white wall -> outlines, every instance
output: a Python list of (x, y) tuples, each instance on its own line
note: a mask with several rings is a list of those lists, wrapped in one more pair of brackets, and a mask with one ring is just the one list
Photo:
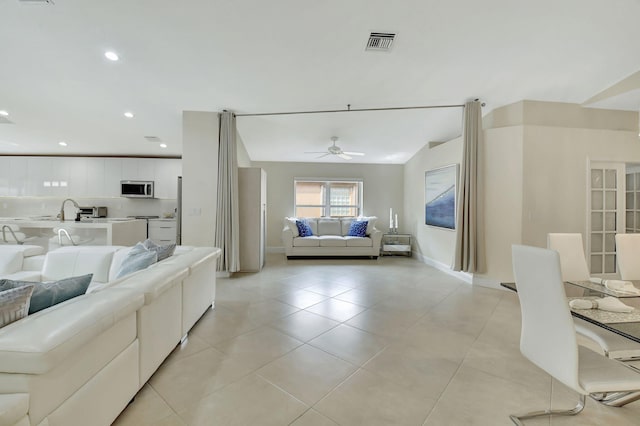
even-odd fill
[(404, 221), (407, 225), (407, 231), (415, 237), (414, 251), (428, 259), (448, 266), (452, 264), (455, 242), (456, 231), (425, 225), (424, 221), (425, 201), (425, 171), (453, 164), (459, 164), (462, 157), (462, 138), (458, 138), (431, 148), (425, 146), (404, 165)]
[(236, 134), (237, 156), (238, 167), (251, 167), (252, 163), (243, 141), (239, 133), (237, 131)]
[(587, 194), (587, 173), (588, 161), (627, 162), (636, 162), (640, 160), (640, 142), (636, 131), (627, 131), (596, 129), (580, 129), (539, 126), (525, 126), (524, 130), (523, 205), (523, 243), (542, 247), (546, 246), (546, 234), (550, 232), (582, 232), (586, 242)]
[(516, 126), (484, 130), (484, 215), (485, 237), (485, 271), (477, 276), (497, 282), (513, 281), (511, 258), (511, 244), (522, 243), (523, 175), (523, 126)]
[[(370, 216), (377, 216), (379, 221), (376, 227), (384, 232), (388, 232), (388, 224), (389, 208), (393, 208), (398, 214), (398, 218), (403, 218), (403, 165), (385, 165), (342, 163), (301, 163), (279, 162), (253, 162), (251, 166), (263, 168), (267, 174), (267, 248), (282, 247), (281, 234), (284, 216), (294, 216), (294, 178), (298, 177), (313, 178), (363, 178), (363, 214)], [(399, 227), (401, 232), (407, 229), (406, 224), (400, 219)]]
[(218, 112), (205, 112), (183, 111), (183, 152), (182, 163), (183, 167), (182, 240), (183, 245), (208, 246), (214, 246), (217, 191), (217, 183), (219, 132), (219, 123)]
[(487, 269), (480, 277), (495, 281), (513, 281), (511, 262), (511, 244), (523, 244), (545, 247), (547, 232), (581, 232), (586, 242), (587, 192), (587, 169), (589, 161), (638, 162), (640, 158), (640, 143), (638, 139), (637, 114), (628, 112), (582, 108), (573, 104), (524, 101), (493, 111), (484, 123), (497, 126), (485, 130), (485, 218)]

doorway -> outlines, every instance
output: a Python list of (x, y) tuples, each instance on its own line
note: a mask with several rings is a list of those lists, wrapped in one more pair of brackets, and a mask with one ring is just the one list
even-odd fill
[(588, 205), (587, 230), (587, 246), (588, 260), (591, 274), (606, 277), (614, 277), (617, 273), (615, 238), (616, 233), (625, 233), (625, 188), (626, 180), (624, 163), (600, 162), (591, 162), (589, 168), (589, 174), (588, 178), (589, 186), (587, 201)]

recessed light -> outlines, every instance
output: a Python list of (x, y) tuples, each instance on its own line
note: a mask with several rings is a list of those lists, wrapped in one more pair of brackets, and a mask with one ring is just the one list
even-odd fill
[(58, 144), (61, 146), (67, 146), (67, 143), (63, 141), (60, 141)]
[(119, 57), (115, 52), (111, 51), (107, 51), (104, 55), (106, 58), (112, 61), (118, 61), (119, 59)]
[(167, 145), (165, 143), (161, 143), (159, 146), (162, 148), (167, 148)]
[(9, 113), (5, 110), (0, 110), (0, 116), (5, 116), (5, 117), (9, 115)]
[(135, 115), (131, 112), (125, 112), (124, 115), (126, 118), (133, 118), (134, 116)]

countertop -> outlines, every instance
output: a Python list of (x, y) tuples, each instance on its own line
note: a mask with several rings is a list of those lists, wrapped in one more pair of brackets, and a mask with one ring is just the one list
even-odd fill
[(54, 228), (62, 226), (66, 227), (83, 228), (103, 228), (110, 227), (116, 224), (138, 222), (145, 222), (144, 220), (129, 218), (95, 218), (83, 219), (77, 223), (75, 220), (66, 220), (62, 222), (58, 219), (52, 216), (33, 216), (29, 217), (0, 217), (0, 225), (9, 224), (27, 228)]

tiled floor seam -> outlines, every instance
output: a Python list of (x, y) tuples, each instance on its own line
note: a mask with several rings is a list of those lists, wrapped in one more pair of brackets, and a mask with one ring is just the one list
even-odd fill
[[(438, 405), (452, 382), (455, 379), (466, 360), (469, 352), (473, 346), (478, 340), (480, 336), (485, 329), (488, 323), (490, 318), (494, 315), (498, 305), (504, 296), (501, 296), (496, 303), (491, 313), (488, 317), (484, 325), (475, 338), (473, 342), (467, 349), (462, 360), (458, 365), (454, 373), (450, 378), (447, 383), (447, 384), (440, 393), (429, 413), (424, 420), (422, 424), (424, 426), (428, 421), (430, 416), (434, 413), (435, 409)], [(485, 372), (481, 370), (476, 369), (471, 366), (467, 366), (467, 367), (501, 379), (508, 380), (501, 377), (496, 376), (490, 373)]]
[[(342, 324), (344, 324), (340, 322), (337, 323), (339, 324), (337, 324), (323, 332), (313, 337), (312, 337), (305, 341), (302, 342), (305, 344), (309, 344), (310, 341), (321, 336), (322, 335), (332, 330)], [(282, 330), (272, 325), (272, 323), (268, 323), (264, 325), (267, 326), (271, 328), (288, 336), (297, 340), (301, 340), (297, 337), (287, 333), (285, 330)], [(313, 314), (321, 316), (321, 315), (313, 313)], [(322, 318), (328, 318), (326, 317), (322, 316), (324, 317)]]
[(358, 372), (364, 368), (358, 366), (355, 371), (345, 377), (342, 381), (337, 384), (328, 392), (324, 396), (314, 403), (311, 407), (312, 408), (338, 425), (340, 425), (339, 421), (338, 421), (327, 414), (318, 409), (317, 406), (339, 387), (346, 382), (352, 377), (358, 373)]
[[(158, 396), (169, 408), (172, 412), (174, 414), (184, 423), (186, 424), (186, 422), (178, 413), (169, 403), (157, 389), (155, 389), (151, 383), (150, 379), (146, 384), (154, 390), (154, 391)], [(172, 415), (170, 415), (160, 420), (164, 420), (167, 418), (171, 416)]]
[[(354, 364), (353, 362), (343, 358), (336, 354), (330, 352), (309, 342), (307, 342), (308, 345), (325, 353), (341, 360), (350, 364), (354, 366), (358, 369), (362, 369), (364, 365), (370, 361), (377, 356), (390, 345), (386, 344), (378, 351), (368, 359), (361, 365)], [(316, 337), (316, 338), (321, 336), (326, 333), (322, 333), (322, 334)], [(327, 330), (328, 333), (331, 330)], [(350, 327), (352, 326), (346, 325)]]

